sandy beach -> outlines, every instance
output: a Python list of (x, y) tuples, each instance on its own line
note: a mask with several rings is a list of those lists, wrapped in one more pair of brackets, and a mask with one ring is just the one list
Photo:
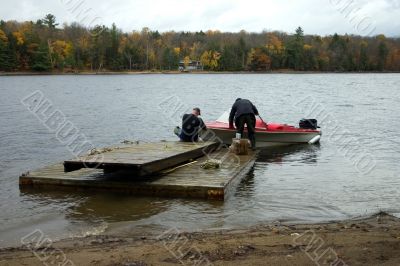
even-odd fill
[(131, 235), (123, 238), (106, 235), (93, 236), (77, 239), (69, 239), (56, 242), (52, 242), (37, 232), (23, 239), (21, 247), (8, 248), (0, 250), (0, 265), (180, 265), (332, 265), (400, 265), (400, 219), (384, 213), (380, 213), (371, 217), (340, 222), (307, 225), (273, 224), (260, 225), (243, 230), (233, 230), (211, 231), (190, 233), (180, 232), (176, 229), (170, 229), (159, 235)]

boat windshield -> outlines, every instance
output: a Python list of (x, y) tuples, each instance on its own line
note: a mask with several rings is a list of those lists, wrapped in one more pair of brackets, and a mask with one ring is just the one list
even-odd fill
[(229, 119), (230, 111), (225, 111), (216, 121), (216, 122), (225, 123), (229, 123)]

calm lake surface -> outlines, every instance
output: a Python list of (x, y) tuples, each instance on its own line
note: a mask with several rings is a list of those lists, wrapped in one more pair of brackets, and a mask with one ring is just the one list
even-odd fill
[[(223, 228), (241, 228), (261, 223), (278, 221), (297, 223), (336, 220), (368, 215), (381, 210), (400, 216), (400, 74), (245, 74), (153, 75), (71, 76), (38, 76), (0, 77), (0, 247), (20, 244), (20, 238), (38, 228), (53, 239), (101, 233), (108, 233), (126, 235), (132, 232), (156, 232), (175, 227), (182, 230), (197, 230)], [(52, 132), (22, 104), (20, 100), (39, 89), (56, 109), (60, 110), (96, 147), (115, 145), (126, 139), (143, 141), (176, 140), (171, 129), (181, 121), (175, 110), (165, 107), (166, 100), (179, 100), (185, 110), (198, 105), (202, 110), (203, 120), (214, 120), (228, 110), (237, 97), (248, 98), (257, 106), (265, 121), (295, 124), (303, 117), (320, 119), (323, 133), (320, 145), (305, 145), (276, 148), (263, 151), (251, 172), (227, 201), (219, 202), (196, 200), (135, 197), (127, 195), (103, 192), (20, 191), (17, 178), (21, 173), (72, 158), (72, 154), (60, 143)]]

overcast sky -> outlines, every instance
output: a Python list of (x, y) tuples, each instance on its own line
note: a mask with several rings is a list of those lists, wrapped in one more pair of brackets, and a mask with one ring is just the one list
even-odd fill
[(139, 30), (144, 27), (148, 27), (153, 30), (165, 31), (169, 30), (182, 31), (195, 31), (213, 29), (236, 32), (242, 30), (257, 32), (264, 30), (277, 30), (291, 32), (298, 26), (302, 26), (306, 34), (317, 34), (328, 35), (336, 32), (342, 34), (376, 35), (382, 33), (388, 36), (400, 36), (400, 0), (257, 0), (132, 0), (18, 0), (14, 1), (0, 0), (2, 2), (0, 12), (0, 19), (7, 20), (36, 20), (48, 13), (54, 14), (60, 24), (75, 21), (88, 26), (99, 24), (111, 25), (114, 21), (123, 31)]

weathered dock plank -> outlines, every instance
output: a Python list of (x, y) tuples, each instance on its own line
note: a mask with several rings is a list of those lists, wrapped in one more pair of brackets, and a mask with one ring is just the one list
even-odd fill
[(156, 173), (160, 171), (202, 156), (206, 153), (210, 152), (218, 148), (219, 144), (215, 142), (208, 142), (188, 143), (175, 141), (177, 142), (167, 142), (145, 143), (135, 144), (112, 148), (108, 151), (98, 154), (83, 156), (73, 160), (68, 160), (64, 162), (64, 172), (75, 171), (84, 168), (89, 168), (104, 169), (105, 172), (112, 172), (122, 170), (129, 170), (132, 175), (129, 177), (147, 176)]
[[(84, 190), (93, 189), (107, 191), (113, 191), (124, 192), (136, 195), (197, 198), (222, 200), (226, 199), (239, 182), (246, 176), (248, 172), (255, 162), (256, 154), (252, 152), (248, 155), (236, 156), (227, 152), (227, 149), (223, 149), (198, 159), (197, 161), (166, 170), (159, 175), (146, 178), (133, 179), (129, 177), (133, 174), (127, 171), (108, 173), (104, 173), (99, 169), (82, 169), (71, 172), (64, 172), (63, 165), (59, 164), (47, 167), (27, 174), (20, 177), (20, 187), (21, 191), (28, 191), (39, 187), (43, 188), (65, 188), (77, 190)], [(199, 166), (209, 158), (217, 159), (222, 161), (220, 168), (214, 169), (204, 169)]]

